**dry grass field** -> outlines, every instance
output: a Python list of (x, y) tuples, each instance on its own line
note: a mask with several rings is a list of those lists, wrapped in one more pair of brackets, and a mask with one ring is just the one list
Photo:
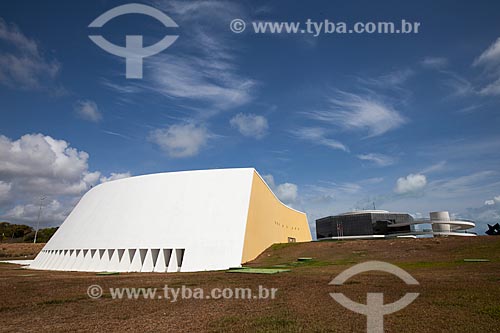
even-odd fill
[[(366, 303), (366, 292), (383, 292), (386, 303), (399, 299), (407, 292), (417, 292), (421, 295), (405, 309), (384, 317), (385, 332), (500, 332), (500, 237), (479, 237), (475, 238), (448, 238), (321, 242), (275, 245), (247, 266), (287, 268), (291, 271), (272, 275), (227, 273), (222, 271), (193, 273), (136, 273), (101, 276), (94, 273), (57, 272), (26, 270), (12, 264), (0, 264), (0, 332), (36, 331), (59, 332), (65, 331), (179, 332), (366, 332), (366, 317), (348, 310), (337, 303), (329, 296), (329, 292), (341, 292), (355, 301)], [(163, 299), (113, 299), (108, 289), (124, 287), (161, 288), (166, 284), (172, 288), (184, 286), (202, 289), (248, 287), (256, 291), (259, 285), (269, 288), (279, 288), (275, 300), (209, 299), (186, 299), (173, 302)], [(408, 286), (396, 277), (380, 272), (368, 272), (352, 277), (344, 286), (333, 286), (328, 284), (336, 275), (355, 264), (370, 260), (380, 260), (395, 264), (409, 272), (421, 285)], [(96, 283), (104, 289), (104, 295), (97, 300), (87, 297), (87, 287)], [(21, 257), (26, 255), (25, 249), (6, 250), (10, 245), (2, 244), (0, 256), (4, 258), (12, 252)], [(297, 262), (298, 257), (313, 257), (311, 261)], [(480, 259), (490, 262), (464, 262), (464, 259)]]
[(0, 243), (0, 260), (25, 259), (33, 259), (43, 247), (46, 244), (40, 243), (35, 244), (31, 243)]

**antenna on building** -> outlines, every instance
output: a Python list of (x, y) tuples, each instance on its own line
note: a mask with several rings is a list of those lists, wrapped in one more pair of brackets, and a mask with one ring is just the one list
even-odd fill
[(37, 224), (33, 243), (36, 243), (38, 234), (39, 228), (40, 219), (43, 206), (43, 202), (46, 198), (45, 196), (41, 196), (39, 200), (40, 200), (39, 212), (38, 213)]
[(376, 210), (375, 202), (373, 202), (373, 209)]

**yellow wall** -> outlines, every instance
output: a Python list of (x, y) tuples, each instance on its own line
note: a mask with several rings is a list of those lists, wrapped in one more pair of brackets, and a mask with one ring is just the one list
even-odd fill
[(298, 243), (312, 240), (305, 213), (299, 212), (287, 207), (279, 201), (259, 175), (254, 172), (245, 236), (242, 259), (242, 263), (255, 259), (257, 256), (274, 243), (284, 243), (288, 242), (288, 237), (294, 237)]

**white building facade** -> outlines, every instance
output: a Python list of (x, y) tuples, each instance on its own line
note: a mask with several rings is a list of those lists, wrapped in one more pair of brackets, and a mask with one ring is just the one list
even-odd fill
[(32, 269), (75, 271), (164, 272), (217, 270), (237, 267), (254, 258), (272, 244), (289, 241), (310, 241), (311, 237), (305, 214), (286, 206), (279, 201), (257, 172), (252, 168), (172, 172), (126, 178), (98, 185), (87, 192), (31, 265)]

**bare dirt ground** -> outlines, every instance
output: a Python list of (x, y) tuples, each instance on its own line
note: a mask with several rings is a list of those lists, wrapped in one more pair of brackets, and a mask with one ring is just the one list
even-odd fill
[[(341, 292), (355, 301), (366, 303), (366, 292), (384, 292), (385, 304), (399, 299), (407, 292), (417, 292), (421, 295), (405, 309), (384, 317), (385, 332), (500, 332), (500, 237), (479, 237), (475, 238), (445, 238), (299, 243), (273, 246), (247, 266), (258, 267), (289, 267), (290, 272), (272, 275), (244, 274), (220, 272), (184, 273), (137, 273), (103, 276), (90, 273), (36, 271), (20, 269), (18, 265), (0, 264), (0, 332), (38, 331), (57, 332), (61, 331), (180, 332), (366, 332), (366, 317), (347, 310), (329, 296), (329, 292)], [(226, 300), (204, 299), (186, 299), (173, 302), (163, 299), (112, 299), (108, 288), (124, 287), (163, 288), (165, 284), (175, 287), (203, 288), (206, 292), (213, 288), (250, 288), (256, 292), (259, 285), (269, 288), (278, 288), (276, 299), (257, 300), (230, 299)], [(420, 282), (419, 286), (408, 286), (394, 276), (379, 272), (368, 272), (352, 277), (344, 286), (334, 286), (327, 284), (339, 273), (355, 264), (370, 260), (381, 260), (400, 266)], [(87, 295), (87, 287), (97, 283), (104, 289), (104, 296), (98, 299), (90, 299)], [(298, 257), (313, 257), (312, 261), (297, 263)], [(489, 259), (489, 262), (463, 262), (475, 258)]]

